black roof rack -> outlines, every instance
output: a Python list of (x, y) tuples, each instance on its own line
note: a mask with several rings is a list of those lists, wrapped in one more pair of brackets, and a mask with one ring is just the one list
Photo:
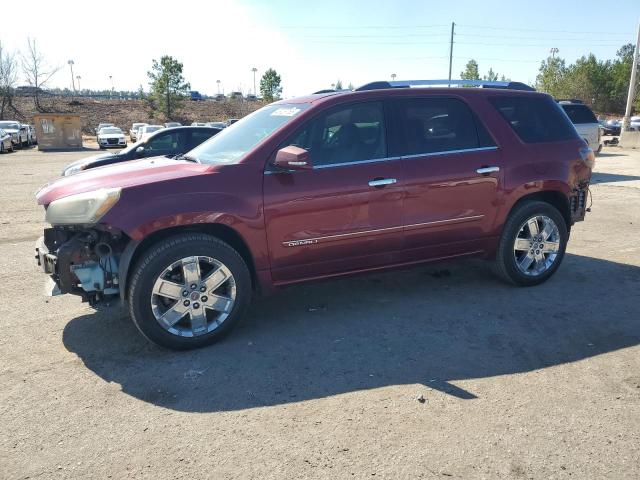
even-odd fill
[(483, 88), (490, 88), (507, 89), (529, 91), (536, 91), (533, 87), (521, 82), (505, 81), (464, 80), (405, 80), (401, 81), (377, 81), (366, 84), (354, 90), (360, 91), (395, 88), (409, 88), (413, 86), (453, 86), (471, 86)]

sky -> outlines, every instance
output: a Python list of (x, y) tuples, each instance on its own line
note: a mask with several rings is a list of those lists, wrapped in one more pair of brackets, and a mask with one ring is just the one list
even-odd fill
[(253, 67), (258, 69), (256, 83), (267, 68), (273, 68), (281, 75), (284, 97), (300, 96), (329, 87), (339, 79), (345, 87), (350, 83), (356, 86), (397, 75), (396, 79), (440, 79), (448, 77), (451, 23), (455, 22), (452, 77), (457, 79), (470, 57), (478, 60), (481, 76), (491, 69), (514, 80), (534, 83), (540, 63), (554, 47), (568, 63), (591, 52), (601, 59), (614, 58), (617, 48), (626, 43), (635, 43), (640, 15), (640, 0), (618, 0), (606, 6), (601, 0), (540, 0), (536, 1), (460, 0), (449, 2), (425, 0), (321, 0), (223, 0), (187, 2), (109, 0), (100, 2), (34, 0), (28, 3), (33, 13), (29, 18), (4, 22), (0, 25), (0, 41), (6, 50), (17, 52), (26, 50), (27, 37), (34, 38), (48, 64), (61, 67), (50, 82), (49, 87), (71, 88), (71, 73), (67, 62), (72, 58), (75, 77), (79, 75), (81, 88), (107, 89), (126, 90), (148, 89), (147, 73), (154, 58), (170, 54), (184, 64), (184, 75), (193, 89), (209, 95), (217, 93), (219, 79), (221, 90), (253, 92)]

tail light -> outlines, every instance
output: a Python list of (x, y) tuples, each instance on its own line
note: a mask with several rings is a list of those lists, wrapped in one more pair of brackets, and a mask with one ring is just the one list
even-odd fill
[(592, 149), (588, 147), (583, 147), (579, 149), (579, 153), (582, 161), (591, 169), (593, 169), (595, 164), (595, 155)]

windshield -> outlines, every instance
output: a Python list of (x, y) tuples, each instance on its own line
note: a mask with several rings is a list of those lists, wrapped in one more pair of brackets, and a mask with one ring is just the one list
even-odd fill
[(0, 128), (7, 129), (19, 129), (20, 127), (21, 126), (17, 123), (11, 122), (0, 122)]
[(100, 130), (101, 134), (122, 134), (122, 133), (121, 129), (117, 128), (113, 128), (105, 127)]
[(210, 139), (189, 152), (188, 156), (193, 157), (202, 163), (235, 163), (260, 142), (269, 136), (276, 130), (290, 121), (311, 105), (308, 104), (279, 104), (275, 105), (269, 105), (258, 110), (240, 120), (231, 127), (226, 128)]
[(140, 130), (144, 133), (149, 133), (154, 132), (163, 128), (164, 127), (158, 126), (146, 126), (144, 127), (140, 127)]

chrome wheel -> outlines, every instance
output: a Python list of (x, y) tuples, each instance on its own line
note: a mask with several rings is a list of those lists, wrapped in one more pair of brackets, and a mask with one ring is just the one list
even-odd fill
[(519, 271), (528, 276), (538, 276), (549, 270), (557, 259), (560, 248), (560, 235), (558, 227), (554, 221), (547, 216), (541, 215), (536, 215), (525, 221), (521, 226), (516, 237), (513, 248), (516, 265)]
[(153, 314), (159, 325), (172, 334), (185, 337), (193, 337), (209, 333), (216, 329), (227, 319), (233, 308), (236, 298), (236, 282), (230, 270), (221, 262), (213, 258), (205, 256), (193, 256), (184, 258), (173, 263), (163, 271), (155, 281), (151, 296), (151, 305)]

